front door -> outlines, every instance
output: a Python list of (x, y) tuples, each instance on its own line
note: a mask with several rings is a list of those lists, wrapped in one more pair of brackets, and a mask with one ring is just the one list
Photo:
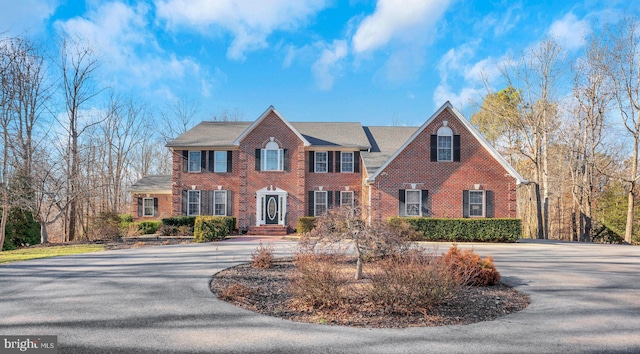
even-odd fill
[(279, 195), (265, 195), (265, 203), (264, 207), (265, 213), (265, 220), (266, 224), (279, 224)]

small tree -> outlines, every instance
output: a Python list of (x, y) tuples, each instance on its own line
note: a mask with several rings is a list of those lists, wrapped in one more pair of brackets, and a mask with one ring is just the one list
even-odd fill
[(313, 250), (316, 245), (333, 246), (340, 244), (344, 241), (351, 241), (356, 259), (356, 265), (355, 280), (362, 279), (362, 269), (363, 263), (367, 259), (385, 256), (402, 250), (408, 247), (410, 241), (396, 232), (387, 224), (382, 222), (374, 222), (368, 224), (360, 218), (361, 208), (347, 206), (339, 208), (331, 209), (323, 216), (317, 218), (315, 228), (304, 235), (301, 241), (302, 246)]

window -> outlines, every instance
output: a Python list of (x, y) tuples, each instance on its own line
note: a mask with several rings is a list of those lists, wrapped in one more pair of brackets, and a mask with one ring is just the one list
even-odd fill
[(215, 189), (213, 199), (214, 197), (214, 206), (213, 215), (218, 216), (226, 216), (227, 210), (227, 191), (223, 190), (216, 190)]
[(437, 139), (437, 161), (453, 161), (453, 134), (452, 130), (448, 127), (444, 126), (438, 130)]
[(341, 171), (344, 172), (351, 173), (349, 172), (354, 172), (354, 153), (352, 152), (342, 152), (341, 155)]
[(153, 198), (144, 198), (143, 203), (143, 216), (154, 216), (155, 213), (154, 200)]
[(405, 216), (420, 216), (421, 206), (421, 190), (406, 190), (405, 203)]
[(201, 170), (201, 151), (189, 151), (188, 156), (188, 172), (200, 172)]
[(354, 192), (352, 191), (341, 191), (340, 194), (340, 206), (346, 206), (353, 207), (354, 203)]
[(482, 217), (485, 215), (484, 208), (485, 202), (484, 204), (485, 194), (482, 190), (477, 191), (471, 190), (469, 193), (469, 217)]
[(200, 215), (200, 191), (198, 190), (189, 190), (188, 193), (188, 213), (186, 213), (190, 216)]
[(215, 151), (214, 154), (214, 172), (228, 172), (227, 169), (227, 151)]
[(261, 171), (283, 171), (284, 153), (282, 148), (281, 150), (279, 146), (275, 141), (271, 141), (266, 144), (265, 148), (261, 150), (261, 158), (262, 162)]
[(314, 194), (314, 216), (320, 216), (326, 214), (327, 210), (327, 192), (325, 191), (315, 191)]
[(326, 152), (315, 152), (315, 167), (314, 171), (317, 173), (324, 173), (328, 172), (328, 153)]

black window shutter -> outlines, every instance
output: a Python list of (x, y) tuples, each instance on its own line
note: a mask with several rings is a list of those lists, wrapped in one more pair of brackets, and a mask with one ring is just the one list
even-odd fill
[(494, 192), (489, 190), (485, 191), (485, 201), (486, 207), (485, 216), (488, 218), (493, 218), (494, 216)]
[(137, 198), (137, 211), (138, 217), (144, 216), (143, 215), (143, 198), (139, 198), (141, 197)]
[(334, 205), (337, 207), (340, 207), (341, 201), (341, 192), (339, 191), (335, 191)]
[(314, 151), (310, 151), (309, 154), (309, 172), (311, 172), (311, 173), (315, 172), (315, 153)]
[(189, 151), (187, 150), (183, 150), (183, 155), (182, 153), (183, 161), (183, 172), (187, 172), (188, 170), (188, 155)]
[(357, 151), (355, 152), (354, 153), (354, 157), (353, 161), (354, 165), (354, 173), (360, 173), (360, 153), (361, 152)]
[(428, 190), (422, 190), (421, 193), (421, 215), (422, 217), (426, 217), (428, 214)]
[(187, 215), (188, 213), (188, 192), (187, 190), (183, 190), (182, 193), (182, 215)]
[(336, 151), (335, 154), (335, 172), (337, 173), (341, 172), (341, 164), (342, 158), (341, 160), (342, 154), (340, 151)]
[(290, 170), (289, 152), (288, 149), (283, 149), (283, 169), (285, 172), (289, 172)]
[(460, 161), (460, 145), (461, 147), (460, 135), (454, 135), (453, 138), (453, 161), (458, 162)]
[(210, 172), (214, 172), (215, 170), (215, 151), (208, 151), (208, 171)]
[(405, 216), (405, 190), (400, 188), (398, 196), (399, 204), (399, 216)]
[(326, 192), (327, 196), (327, 209), (331, 208), (333, 205), (333, 193), (330, 191), (328, 191)]
[(255, 149), (255, 169), (256, 171), (260, 171), (261, 169), (261, 149)]
[(327, 165), (327, 172), (333, 172), (333, 156), (334, 152), (332, 151), (328, 151), (327, 154), (328, 157), (327, 158), (328, 160)]
[(308, 194), (308, 215), (310, 216), (314, 216), (314, 191), (309, 191)]
[(232, 216), (233, 214), (233, 193), (231, 190), (227, 190), (227, 212), (226, 210), (227, 216)]
[(153, 198), (154, 208), (154, 216), (158, 217), (158, 198)]
[(202, 171), (206, 170), (207, 166), (207, 151), (201, 151), (201, 171)]
[[(208, 195), (209, 197), (209, 191), (201, 190), (200, 193), (200, 215), (209, 215), (209, 206), (208, 202), (209, 200)], [(212, 198), (210, 199), (213, 199), (213, 195), (211, 196)], [(210, 193), (213, 194), (213, 192)]]
[(215, 204), (214, 206), (215, 200), (215, 192), (213, 191), (208, 191), (209, 195), (207, 203), (208, 207), (208, 214), (213, 215), (214, 215), (215, 211)]
[(232, 166), (233, 168), (232, 159), (232, 151), (227, 151), (227, 168), (226, 172), (232, 172)]
[(435, 162), (437, 161), (437, 135), (433, 134), (435, 135), (431, 135), (430, 144), (430, 161)]
[(464, 218), (468, 218), (469, 216), (469, 191), (467, 190), (463, 190), (463, 216)]

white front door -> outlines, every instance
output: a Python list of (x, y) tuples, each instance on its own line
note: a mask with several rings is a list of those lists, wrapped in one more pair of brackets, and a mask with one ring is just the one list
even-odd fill
[(271, 224), (269, 225), (280, 225), (285, 226), (286, 204), (287, 192), (277, 187), (270, 186), (256, 191), (256, 226)]

